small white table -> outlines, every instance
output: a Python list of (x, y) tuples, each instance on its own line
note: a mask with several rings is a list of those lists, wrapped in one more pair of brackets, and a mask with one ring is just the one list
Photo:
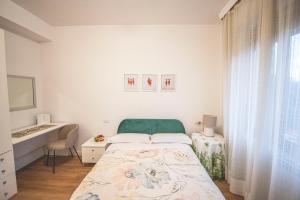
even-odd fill
[(82, 162), (85, 163), (95, 163), (100, 159), (104, 152), (108, 144), (109, 138), (110, 137), (105, 136), (105, 140), (101, 142), (95, 142), (94, 137), (91, 138), (87, 141), (81, 145), (82, 151)]
[(200, 161), (207, 171), (210, 176), (214, 179), (224, 179), (225, 177), (225, 141), (223, 136), (216, 133), (214, 137), (209, 137), (204, 135), (200, 133), (192, 133), (191, 136), (194, 150)]

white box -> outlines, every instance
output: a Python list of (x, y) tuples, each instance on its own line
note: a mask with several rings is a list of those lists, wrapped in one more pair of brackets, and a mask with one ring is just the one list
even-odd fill
[(50, 124), (51, 122), (51, 115), (49, 114), (38, 114), (37, 117), (37, 124), (39, 125), (46, 124)]

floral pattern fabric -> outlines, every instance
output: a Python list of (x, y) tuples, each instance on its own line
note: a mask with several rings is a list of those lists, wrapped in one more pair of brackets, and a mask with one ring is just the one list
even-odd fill
[(111, 145), (88, 175), (85, 178), (73, 194), (70, 200), (204, 200), (225, 200), (222, 194), (208, 175), (192, 150), (191, 147), (185, 144), (134, 144), (115, 144)]
[(225, 142), (223, 137), (217, 134), (213, 137), (209, 137), (202, 135), (198, 133), (194, 133), (193, 135), (192, 133), (193, 148), (200, 161), (207, 171), (208, 173), (214, 180), (219, 179), (224, 179), (225, 177)]

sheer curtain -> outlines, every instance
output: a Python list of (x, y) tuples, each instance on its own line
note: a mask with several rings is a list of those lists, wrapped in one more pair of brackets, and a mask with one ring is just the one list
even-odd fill
[(242, 195), (247, 199), (256, 200), (300, 200), (300, 0), (241, 0), (223, 19), (226, 62), (225, 72), (224, 132), (228, 146), (228, 163), (227, 178), (232, 192)]

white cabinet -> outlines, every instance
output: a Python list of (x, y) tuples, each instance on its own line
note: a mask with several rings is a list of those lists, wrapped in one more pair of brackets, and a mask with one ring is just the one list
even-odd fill
[(1, 137), (0, 144), (0, 154), (1, 154), (8, 151), (12, 149), (12, 145), (10, 131), (11, 133), (10, 127), (10, 123), (9, 118), (10, 120), (9, 109), (8, 95), (7, 82), (6, 61), (5, 60), (5, 47), (4, 32), (1, 28), (0, 31), (0, 139)]
[(105, 151), (105, 149), (108, 143), (108, 139), (107, 136), (103, 142), (96, 142), (95, 143), (94, 138), (91, 138), (83, 144), (82, 145), (82, 162), (85, 163), (96, 163), (101, 157)]
[(0, 180), (4, 179), (4, 178), (10, 174), (15, 172), (15, 170), (13, 155), (12, 151), (10, 151), (0, 155)]
[(83, 147), (82, 150), (82, 159), (83, 163), (96, 163), (101, 157), (105, 150), (104, 147)]
[(15, 194), (17, 193), (16, 180), (15, 174), (14, 172), (10, 174), (3, 179), (0, 179), (0, 199), (3, 200), (1, 199), (5, 200), (10, 198)]
[(15, 174), (15, 167), (12, 146), (11, 132), (10, 125), (10, 118), (8, 97), (7, 82), (7, 77), (5, 55), (5, 42), (4, 31), (0, 28), (0, 200), (6, 200), (13, 196), (13, 195), (17, 193), (16, 179)]

